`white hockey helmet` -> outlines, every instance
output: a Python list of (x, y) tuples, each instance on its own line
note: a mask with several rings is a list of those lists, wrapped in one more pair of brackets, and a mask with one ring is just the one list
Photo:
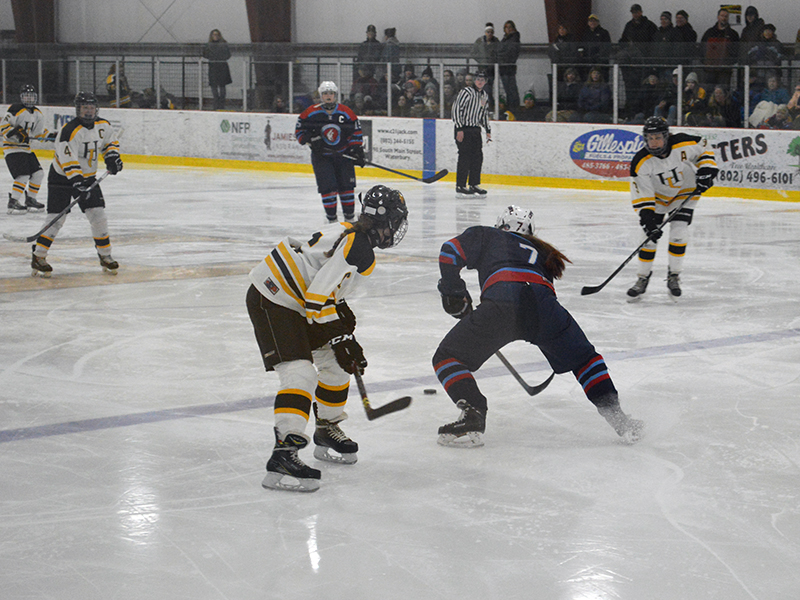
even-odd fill
[(321, 95), (327, 92), (331, 92), (338, 95), (339, 91), (337, 85), (332, 81), (324, 81), (319, 85), (318, 92)]
[(494, 227), (502, 230), (525, 235), (533, 235), (535, 230), (533, 211), (513, 205), (506, 208), (498, 217)]

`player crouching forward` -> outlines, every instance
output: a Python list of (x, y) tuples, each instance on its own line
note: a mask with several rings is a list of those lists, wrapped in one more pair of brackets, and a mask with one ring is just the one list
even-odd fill
[(346, 418), (345, 409), (351, 374), (364, 371), (367, 365), (362, 349), (354, 337), (356, 319), (345, 300), (375, 268), (374, 248), (389, 248), (397, 245), (406, 233), (408, 212), (404, 198), (399, 191), (379, 185), (370, 189), (362, 200), (362, 211), (356, 223), (332, 223), (313, 233), (305, 242), (288, 236), (248, 275), (252, 284), (247, 292), (247, 306), (266, 371), (276, 371), (281, 384), (274, 405), (276, 442), (261, 486), (272, 489), (311, 492), (318, 490), (321, 472), (303, 463), (297, 453), (310, 442), (304, 431), (313, 405), (316, 420), (314, 457), (320, 460), (348, 464), (356, 463), (358, 445), (341, 430), (339, 423)]
[[(94, 185), (100, 156), (104, 159), (106, 168), (112, 176), (123, 170), (123, 163), (119, 154), (119, 145), (109, 121), (98, 117), (98, 103), (92, 92), (79, 92), (75, 98), (76, 117), (64, 125), (57, 134), (54, 157), (48, 176), (47, 222), (68, 207), (74, 198), (80, 198), (78, 205), (89, 221), (101, 267), (108, 273), (115, 274), (119, 266), (111, 256), (111, 247), (105, 210), (105, 201), (99, 185)], [(46, 256), (66, 218), (66, 214), (41, 233), (34, 244), (31, 264), (32, 272), (47, 277), (52, 273), (52, 267), (47, 263)]]
[(662, 117), (649, 117), (645, 122), (643, 130), (645, 145), (634, 157), (631, 163), (631, 191), (633, 207), (639, 214), (640, 223), (648, 239), (639, 253), (638, 280), (627, 292), (629, 302), (637, 302), (645, 292), (650, 278), (658, 240), (663, 235), (659, 227), (667, 214), (678, 211), (669, 223), (669, 249), (667, 287), (671, 298), (676, 302), (682, 292), (679, 279), (688, 242), (688, 228), (691, 223), (698, 196), (713, 186), (718, 170), (715, 160), (713, 148), (708, 146), (706, 139), (681, 133), (670, 135), (667, 122)]
[[(445, 312), (460, 320), (443, 339), (433, 357), (434, 370), (448, 395), (461, 411), (460, 419), (439, 428), (439, 443), (445, 446), (482, 447), (488, 401), (478, 387), (473, 375), (491, 355), (512, 341), (523, 340), (538, 346), (556, 373), (573, 372), (587, 397), (627, 444), (638, 441), (643, 424), (622, 412), (617, 393), (602, 356), (598, 354), (570, 313), (558, 303), (552, 281), (561, 277), (568, 259), (560, 251), (534, 235), (533, 212), (511, 205), (498, 217), (495, 227), (472, 226), (442, 246), (439, 259), (441, 277), (438, 286)], [(464, 267), (477, 270), (481, 291), (481, 304), (473, 310), (470, 295), (460, 274)]]

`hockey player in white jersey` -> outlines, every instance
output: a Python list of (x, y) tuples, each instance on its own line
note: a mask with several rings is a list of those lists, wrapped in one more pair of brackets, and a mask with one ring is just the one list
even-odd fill
[[(638, 301), (647, 289), (656, 253), (657, 242), (663, 232), (658, 229), (666, 215), (678, 211), (669, 223), (669, 234), (667, 286), (670, 297), (676, 301), (681, 295), (680, 276), (688, 240), (688, 230), (700, 194), (712, 187), (718, 171), (713, 150), (704, 138), (683, 133), (670, 134), (667, 121), (660, 117), (649, 117), (645, 122), (643, 130), (645, 145), (633, 158), (630, 170), (632, 203), (648, 240), (639, 253), (638, 281), (627, 291), (629, 303)], [(691, 194), (691, 199), (683, 203)]]
[(29, 211), (36, 212), (43, 210), (45, 206), (36, 200), (44, 177), (44, 172), (36, 156), (31, 150), (30, 141), (35, 140), (46, 142), (53, 142), (56, 134), (48, 132), (44, 124), (44, 117), (36, 106), (38, 95), (33, 85), (25, 84), (20, 91), (20, 102), (11, 105), (0, 123), (5, 161), (14, 180), (8, 201), (8, 214), (22, 214)]
[(303, 463), (297, 453), (311, 441), (304, 432), (313, 407), (316, 419), (314, 456), (319, 460), (348, 464), (356, 463), (358, 445), (343, 432), (338, 424), (346, 418), (345, 409), (351, 374), (363, 371), (368, 364), (354, 334), (356, 320), (345, 299), (373, 272), (375, 265), (374, 247), (389, 248), (397, 245), (406, 233), (408, 209), (400, 191), (380, 185), (371, 188), (362, 199), (362, 211), (356, 223), (342, 222), (328, 225), (310, 235), (307, 240), (285, 237), (249, 275), (251, 284), (245, 300), (266, 371), (276, 371), (281, 382), (274, 406), (276, 442), (261, 486), (272, 489), (312, 492), (318, 489), (321, 472)]
[[(119, 152), (119, 143), (109, 121), (99, 118), (97, 100), (92, 92), (79, 92), (75, 98), (76, 117), (61, 127), (57, 135), (54, 160), (51, 164), (48, 180), (47, 220), (51, 219), (69, 206), (73, 198), (80, 198), (78, 205), (89, 221), (101, 267), (110, 274), (115, 274), (119, 266), (112, 256), (103, 194), (99, 185), (89, 188), (95, 181), (100, 157), (104, 160), (106, 168), (112, 176), (122, 170), (123, 164)], [(53, 268), (47, 263), (46, 256), (66, 218), (65, 216), (56, 221), (38, 237), (33, 247), (31, 266), (33, 273), (48, 277)]]

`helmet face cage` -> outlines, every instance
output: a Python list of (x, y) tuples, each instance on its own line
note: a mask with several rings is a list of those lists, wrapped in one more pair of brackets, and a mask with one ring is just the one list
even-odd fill
[[(665, 118), (652, 116), (648, 118), (645, 122), (642, 135), (643, 135), (645, 146), (649, 152), (655, 156), (660, 156), (666, 153), (668, 148), (669, 127)], [(649, 143), (652, 136), (660, 136), (664, 142), (660, 148), (652, 148)]]
[(518, 206), (510, 205), (498, 216), (495, 227), (502, 230), (525, 235), (533, 235), (535, 230), (534, 221), (534, 215), (532, 211)]
[[(377, 247), (384, 249), (396, 246), (405, 236), (408, 226), (407, 218), (408, 214), (407, 206), (403, 196), (400, 192), (381, 185), (377, 185), (370, 189), (361, 201), (363, 205), (362, 214), (367, 215), (372, 218), (372, 225), (369, 232), (370, 238)], [(389, 234), (385, 234), (388, 228)]]
[(20, 100), (23, 105), (28, 108), (32, 108), (38, 101), (38, 95), (33, 86), (28, 84), (22, 86), (20, 90)]
[[(97, 100), (93, 93), (89, 92), (79, 92), (76, 96), (74, 101), (76, 113), (76, 117), (83, 123), (87, 125), (95, 121), (99, 113)], [(83, 114), (84, 110), (83, 109), (88, 106), (93, 107), (93, 113), (91, 116)]]

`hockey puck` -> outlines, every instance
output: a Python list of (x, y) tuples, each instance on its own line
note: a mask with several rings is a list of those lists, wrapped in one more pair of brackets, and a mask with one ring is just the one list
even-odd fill
[(437, 390), (433, 388), (428, 388), (424, 389), (424, 394), (428, 395), (432, 395), (437, 393)]

